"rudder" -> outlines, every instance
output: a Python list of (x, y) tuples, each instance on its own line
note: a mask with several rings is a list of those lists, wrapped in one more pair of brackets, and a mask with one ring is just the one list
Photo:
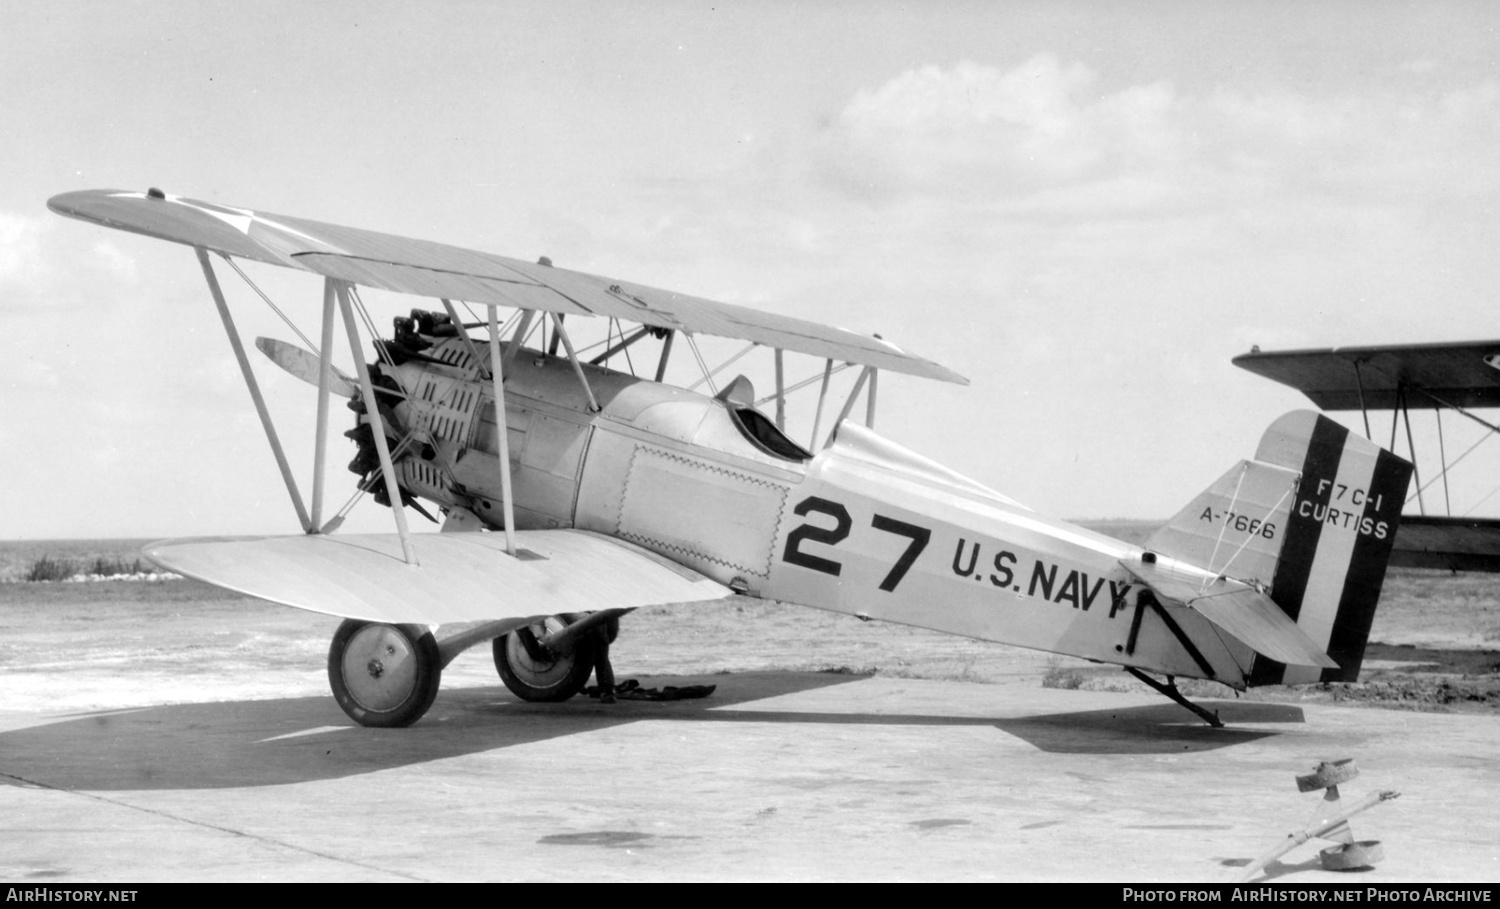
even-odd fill
[(1279, 606), (1339, 664), (1339, 670), (1290, 666), (1258, 656), (1249, 677), (1249, 685), (1357, 680), (1412, 470), (1411, 464), (1314, 411), (1296, 411), (1277, 420), (1264, 434), (1256, 459), (1300, 470), (1301, 477), (1287, 519), (1286, 535), (1270, 593)]

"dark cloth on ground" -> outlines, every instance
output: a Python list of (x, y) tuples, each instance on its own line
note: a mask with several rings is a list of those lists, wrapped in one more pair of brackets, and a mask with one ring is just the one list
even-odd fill
[[(663, 701), (702, 698), (711, 695), (716, 689), (716, 685), (665, 686), (661, 689), (643, 688), (636, 679), (627, 679), (616, 685), (613, 692), (616, 698), (623, 700)], [(600, 686), (589, 686), (583, 689), (583, 694), (595, 698), (601, 697), (602, 692)]]

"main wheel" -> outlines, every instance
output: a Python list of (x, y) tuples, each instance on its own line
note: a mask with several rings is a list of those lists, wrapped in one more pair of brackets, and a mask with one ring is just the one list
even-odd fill
[(522, 700), (533, 702), (560, 702), (569, 699), (584, 688), (594, 668), (595, 644), (590, 637), (580, 641), (571, 654), (564, 655), (548, 648), (538, 642), (537, 638), (567, 626), (562, 617), (554, 616), (546, 619), (544, 623), (524, 627), (494, 640), (492, 646), (496, 666), (500, 677), (507, 688)]
[(349, 619), (341, 624), (331, 642), (328, 661), (330, 686), (341, 708), (357, 723), (370, 727), (402, 727), (410, 725), (422, 717), (434, 702), (441, 680), (441, 660), (436, 642), (430, 631), (418, 625), (394, 625)]

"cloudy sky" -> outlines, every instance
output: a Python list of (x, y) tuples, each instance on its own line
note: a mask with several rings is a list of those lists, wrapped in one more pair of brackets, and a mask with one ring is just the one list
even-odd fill
[[(438, 3), (0, 2), (0, 161), (0, 450), (9, 489), (0, 535), (11, 539), (295, 531), (297, 527), (190, 250), (52, 216), (45, 199), (70, 189), (161, 187), (170, 193), (456, 243), (876, 332), (971, 378), (969, 388), (885, 376), (879, 430), (1045, 512), (1067, 517), (1166, 517), (1255, 445), (1264, 426), (1303, 399), (1229, 365), (1246, 349), (1493, 338), (1500, 269), (1500, 5), (1489, 2), (1151, 3), (1062, 2)], [(292, 379), (262, 373), (307, 488), (313, 395)], [(303, 325), (316, 325), (321, 282), (264, 268), (251, 274)], [(247, 334), (290, 334), (236, 289)], [(1472, 505), (1500, 482), (1494, 462), (1461, 488)], [(1456, 421), (1444, 425), (1450, 454), (1478, 437)]]

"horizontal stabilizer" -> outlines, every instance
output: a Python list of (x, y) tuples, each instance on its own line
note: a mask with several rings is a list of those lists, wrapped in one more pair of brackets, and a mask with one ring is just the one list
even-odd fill
[(1199, 598), (1189, 605), (1214, 623), (1264, 655), (1284, 663), (1334, 669), (1339, 666), (1267, 596), (1247, 588)]
[(246, 538), (208, 538), (165, 541), (148, 545), (143, 553), (156, 564), (189, 577), (285, 605), (336, 616), (393, 623), (436, 624), (491, 620), (715, 599), (731, 594), (724, 586), (629, 543), (580, 530), (517, 531), (520, 559), (506, 554), (503, 533), (418, 534), (411, 537), (419, 566), (404, 563), (400, 539), (394, 535), (310, 535)]
[(1263, 655), (1283, 663), (1334, 669), (1339, 667), (1270, 597), (1247, 585), (1227, 578), (1220, 578), (1201, 590), (1198, 584), (1178, 577), (1154, 565), (1121, 563), (1134, 575), (1162, 598), (1180, 603), (1198, 612), (1211, 622)]

